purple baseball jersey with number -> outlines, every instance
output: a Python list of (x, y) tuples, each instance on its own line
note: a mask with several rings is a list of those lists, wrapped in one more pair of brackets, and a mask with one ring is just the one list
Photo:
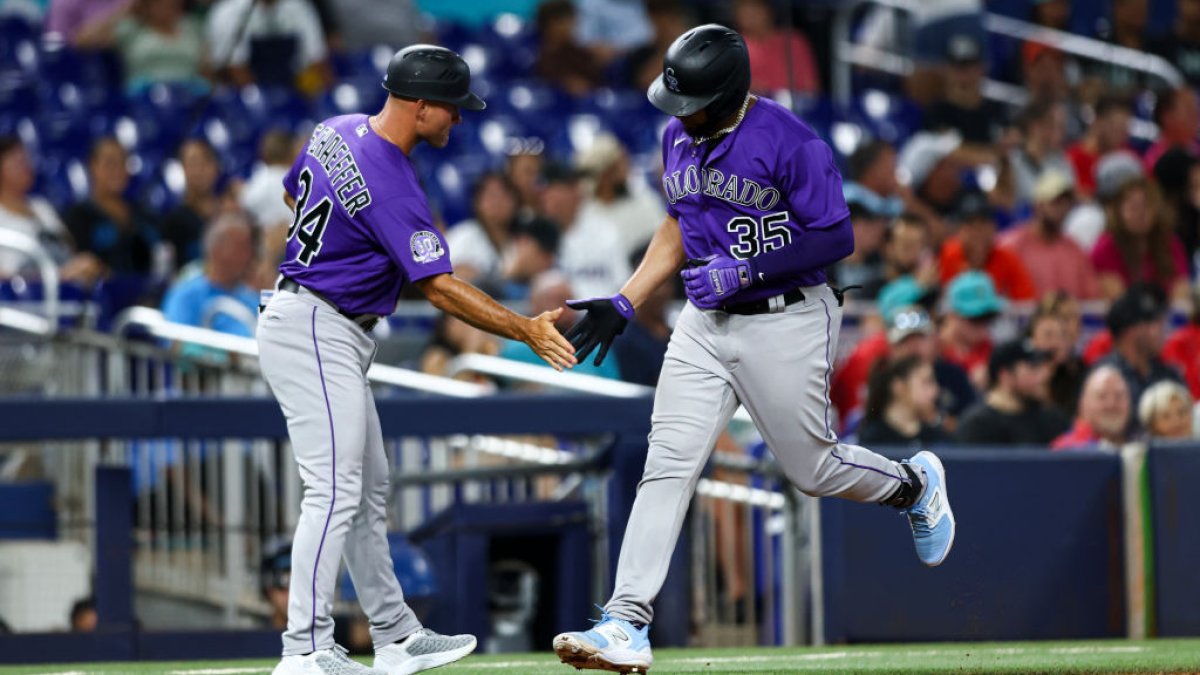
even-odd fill
[[(663, 135), (664, 185), (668, 213), (679, 221), (686, 255), (690, 260), (720, 254), (744, 260), (793, 243), (803, 244), (806, 231), (831, 227), (850, 215), (842, 193), (842, 181), (829, 146), (789, 110), (768, 98), (759, 97), (733, 132), (712, 143), (695, 145), (677, 118), (669, 122)], [(824, 269), (810, 269), (771, 283), (746, 289), (737, 295), (736, 302), (751, 301), (826, 282)]]
[(363, 114), (334, 117), (318, 125), (309, 141), (283, 180), (284, 189), (296, 200), (295, 214), (289, 231), (285, 258), (279, 269), (282, 274), (333, 302), (342, 310), (353, 314), (391, 315), (395, 309), (402, 285), (452, 270), (447, 244), (433, 222), (427, 202), (410, 159), (396, 146), (377, 135)]

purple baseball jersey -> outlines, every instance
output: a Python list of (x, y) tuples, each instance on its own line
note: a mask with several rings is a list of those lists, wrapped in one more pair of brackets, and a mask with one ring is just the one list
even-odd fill
[[(759, 97), (735, 130), (718, 141), (705, 158), (706, 144), (694, 145), (678, 119), (670, 120), (663, 135), (664, 186), (668, 213), (679, 221), (686, 255), (692, 260), (716, 253), (744, 260), (798, 242), (803, 243), (806, 231), (832, 227), (850, 215), (842, 193), (842, 181), (829, 146), (789, 110), (768, 98)], [(748, 288), (737, 296), (736, 302), (750, 301), (825, 282), (824, 269), (810, 269), (772, 283)]]
[(377, 135), (364, 114), (337, 116), (317, 125), (307, 145), (283, 180), (284, 189), (296, 200), (295, 214), (289, 231), (285, 258), (279, 269), (282, 274), (325, 297), (347, 313), (388, 315), (394, 312), (402, 284), (453, 271), (446, 242), (433, 223), (431, 213), (410, 159), (396, 146)]

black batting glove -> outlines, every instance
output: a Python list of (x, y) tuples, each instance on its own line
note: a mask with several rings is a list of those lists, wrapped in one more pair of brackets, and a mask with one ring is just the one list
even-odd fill
[(614, 296), (567, 300), (566, 305), (574, 310), (587, 312), (567, 332), (565, 336), (576, 350), (576, 357), (581, 363), (598, 345), (600, 348), (594, 361), (594, 366), (599, 366), (605, 358), (612, 343), (623, 331), (634, 315), (633, 306), (625, 296), (618, 294)]

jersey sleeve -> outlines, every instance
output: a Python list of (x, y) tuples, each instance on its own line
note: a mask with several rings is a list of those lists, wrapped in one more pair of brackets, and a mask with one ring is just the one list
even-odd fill
[(443, 235), (433, 223), (432, 215), (423, 196), (399, 196), (375, 205), (365, 216), (373, 235), (392, 261), (402, 270), (407, 281), (412, 282), (439, 274), (453, 272), (448, 246)]
[(779, 182), (791, 212), (802, 229), (825, 229), (849, 217), (849, 209), (843, 196), (841, 175), (837, 168), (830, 147), (821, 139), (811, 139), (797, 146), (785, 147), (780, 158), (780, 175)]

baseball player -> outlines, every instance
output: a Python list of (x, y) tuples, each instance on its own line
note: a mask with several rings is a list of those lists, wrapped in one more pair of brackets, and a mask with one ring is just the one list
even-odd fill
[[(292, 548), (287, 629), (283, 635), (283, 657), (274, 675), (378, 673), (406, 675), (456, 661), (474, 650), (477, 641), (470, 635), (444, 636), (423, 628), (406, 603), (394, 573), (386, 536), (389, 469), (377, 411), (366, 374), (377, 348), (369, 333), (379, 318), (393, 313), (402, 285), (415, 284), (436, 307), (486, 331), (525, 342), (557, 370), (574, 364), (573, 348), (552, 325), (562, 309), (532, 319), (516, 315), (453, 274), (446, 243), (434, 223), (409, 155), (420, 141), (444, 148), (463, 108), (480, 111), (486, 104), (469, 90), (469, 67), (456, 53), (440, 47), (417, 45), (400, 50), (391, 60), (382, 85), (391, 93), (380, 114), (336, 116), (320, 124), (284, 179), (285, 199), (295, 210), (277, 288), (260, 315), (257, 334), (262, 372), (283, 410), (305, 490)], [(375, 649), (374, 671), (350, 660), (334, 642), (330, 613), (340, 562), (344, 558), (368, 620)]]
[(667, 49), (662, 76), (647, 91), (654, 106), (673, 116), (662, 137), (667, 213), (639, 267), (616, 296), (569, 301), (568, 306), (588, 312), (567, 332), (581, 359), (598, 347), (598, 362), (651, 291), (681, 269), (690, 302), (677, 319), (656, 390), (646, 466), (624, 536), (613, 595), (592, 630), (557, 635), (553, 647), (563, 662), (577, 667), (626, 672), (644, 671), (653, 664), (648, 634), (652, 603), (660, 589), (694, 489), (714, 443), (740, 402), (746, 407), (788, 479), (806, 494), (890, 505), (908, 514), (920, 560), (933, 567), (946, 559), (956, 529), (946, 496), (944, 471), (937, 457), (925, 451), (899, 464), (861, 447), (839, 443), (833, 429), (828, 390), (841, 316), (841, 296), (827, 285), (823, 269), (853, 251), (853, 235), (839, 175), (829, 146), (787, 109), (768, 99), (749, 95), (750, 69), (745, 43), (737, 32), (713, 23), (687, 31)]

